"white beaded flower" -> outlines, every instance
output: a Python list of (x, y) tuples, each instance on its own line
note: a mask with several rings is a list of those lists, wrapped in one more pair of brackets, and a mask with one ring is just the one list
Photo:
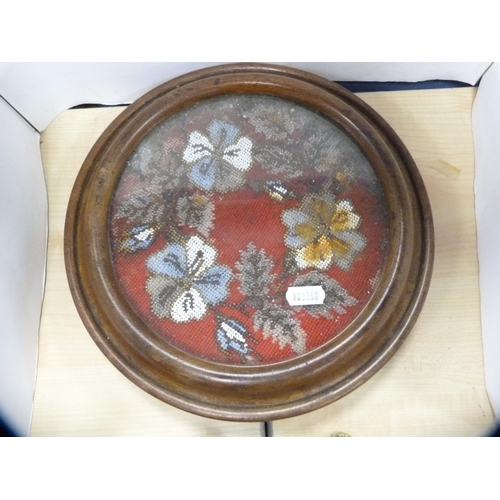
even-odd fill
[(232, 125), (215, 119), (208, 127), (208, 137), (197, 131), (190, 133), (188, 144), (183, 154), (183, 160), (192, 166), (189, 177), (194, 184), (206, 191), (228, 192), (241, 186), (244, 181), (244, 172), (249, 169), (252, 163), (252, 142), (246, 137), (238, 137), (239, 130)]
[(162, 250), (152, 255), (147, 261), (147, 267), (153, 274), (147, 281), (146, 288), (152, 299), (152, 311), (159, 318), (169, 318), (178, 323), (182, 323), (203, 318), (207, 311), (207, 306), (216, 304), (224, 300), (228, 295), (228, 284), (232, 277), (232, 273), (229, 267), (215, 264), (217, 251), (197, 236), (191, 236), (185, 245), (174, 243), (169, 244)]

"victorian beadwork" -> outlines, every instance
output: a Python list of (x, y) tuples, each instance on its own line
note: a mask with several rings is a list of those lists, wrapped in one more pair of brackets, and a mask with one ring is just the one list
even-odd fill
[[(372, 294), (385, 261), (388, 235), (386, 203), (378, 180), (363, 153), (345, 133), (322, 116), (292, 102), (278, 98), (245, 94), (208, 100), (174, 115), (153, 130), (133, 152), (121, 177), (111, 209), (109, 232), (115, 269), (125, 296), (151, 330), (181, 349), (210, 360), (233, 364), (265, 364), (292, 358), (320, 346), (342, 331), (362, 310)], [(285, 297), (288, 287), (322, 286), (326, 296), (322, 304), (290, 306)]]

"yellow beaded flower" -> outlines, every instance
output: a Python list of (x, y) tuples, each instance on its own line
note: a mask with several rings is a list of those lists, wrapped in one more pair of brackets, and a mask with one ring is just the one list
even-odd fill
[(287, 228), (285, 243), (288, 248), (292, 249), (297, 266), (302, 269), (309, 268), (315, 268), (323, 270), (329, 269), (332, 264), (346, 271), (350, 269), (355, 258), (366, 247), (366, 239), (358, 230), (361, 223), (361, 217), (355, 211), (351, 201), (346, 199), (338, 200), (332, 194), (306, 195), (299, 209), (287, 209), (282, 214), (282, 220)]

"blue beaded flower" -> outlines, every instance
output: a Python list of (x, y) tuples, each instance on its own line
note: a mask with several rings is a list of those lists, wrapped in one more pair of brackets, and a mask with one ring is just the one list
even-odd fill
[(174, 243), (169, 244), (162, 250), (152, 255), (147, 261), (147, 268), (154, 274), (147, 279), (146, 290), (151, 295), (153, 313), (160, 318), (169, 318), (178, 323), (201, 319), (205, 316), (208, 306), (212, 306), (224, 300), (228, 295), (228, 284), (232, 277), (232, 273), (229, 267), (215, 264), (217, 253), (216, 249), (207, 244), (197, 236), (191, 236), (185, 245)]
[(220, 192), (226, 192), (237, 189), (244, 183), (244, 172), (250, 168), (252, 161), (252, 142), (246, 137), (238, 137), (239, 129), (230, 124), (217, 120), (213, 120), (208, 127), (208, 137), (197, 131), (190, 133), (188, 144), (183, 154), (183, 160), (192, 166), (189, 177), (194, 184), (206, 191), (214, 190)]

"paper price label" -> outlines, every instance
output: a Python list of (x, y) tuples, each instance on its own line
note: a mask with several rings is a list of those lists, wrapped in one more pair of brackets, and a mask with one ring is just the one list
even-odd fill
[(309, 286), (293, 287), (289, 287), (286, 293), (286, 298), (290, 306), (317, 305), (324, 303), (325, 296), (325, 292), (321, 285), (316, 286)]

